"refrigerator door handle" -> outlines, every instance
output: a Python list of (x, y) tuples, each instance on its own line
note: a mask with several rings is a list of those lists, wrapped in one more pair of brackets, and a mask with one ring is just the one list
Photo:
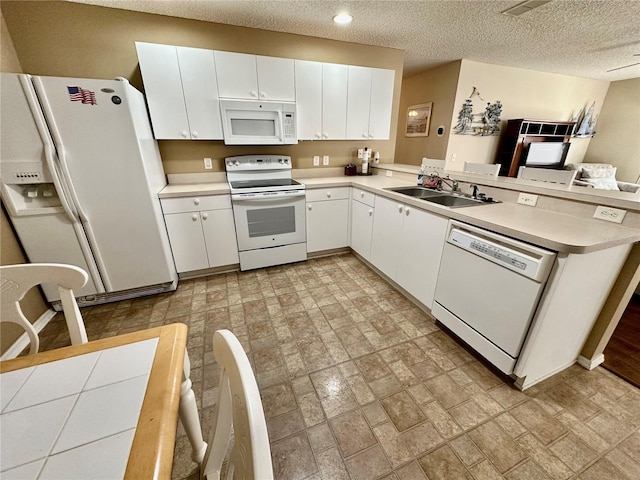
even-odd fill
[(78, 199), (73, 186), (67, 162), (67, 154), (64, 146), (53, 124), (51, 129), (57, 140), (58, 160), (61, 167), (64, 177), (68, 179), (67, 183), (70, 194), (75, 205), (86, 234), (89, 240), (93, 254), (107, 292), (113, 291), (112, 284), (110, 280), (103, 260), (99, 250), (95, 235), (91, 226), (90, 220), (84, 212)]

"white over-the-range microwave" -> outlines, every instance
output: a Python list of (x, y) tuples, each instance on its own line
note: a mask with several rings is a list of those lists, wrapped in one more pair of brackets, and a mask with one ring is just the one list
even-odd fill
[(298, 144), (296, 121), (296, 104), (292, 102), (277, 102), (246, 100), (220, 100), (224, 143), (228, 145), (273, 145)]

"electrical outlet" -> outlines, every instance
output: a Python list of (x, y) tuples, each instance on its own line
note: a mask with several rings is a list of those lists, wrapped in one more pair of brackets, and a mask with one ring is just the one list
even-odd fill
[(364, 150), (363, 148), (359, 148), (357, 151), (357, 158), (359, 159), (363, 159), (364, 154)]
[(451, 157), (451, 162), (455, 162), (456, 160), (456, 155), (454, 152)]
[(313, 157), (313, 166), (319, 166), (320, 164), (320, 157), (316, 155), (316, 156)]
[(618, 209), (610, 207), (598, 206), (595, 211), (594, 218), (616, 223), (622, 223), (627, 210)]
[(538, 196), (533, 194), (519, 193), (517, 203), (529, 206), (534, 206), (537, 204)]
[(388, 177), (392, 177), (393, 176), (393, 172), (391, 170), (387, 170), (386, 172), (386, 176)]
[(207, 169), (211, 169), (213, 168), (212, 163), (212, 159), (210, 158), (204, 158), (204, 168)]
[(328, 155), (324, 155), (323, 158), (323, 166), (328, 166), (329, 164), (329, 157)]

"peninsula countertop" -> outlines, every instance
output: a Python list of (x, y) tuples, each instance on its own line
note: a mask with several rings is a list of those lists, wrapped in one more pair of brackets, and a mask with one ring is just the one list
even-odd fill
[[(356, 187), (441, 216), (457, 220), (539, 246), (563, 253), (588, 253), (640, 241), (640, 229), (630, 228), (601, 220), (579, 217), (509, 202), (481, 205), (462, 208), (450, 208), (390, 191), (386, 188), (414, 185), (405, 179), (380, 175), (368, 176), (344, 176), (297, 178), (309, 189), (344, 187)], [(227, 182), (207, 183), (175, 184), (166, 186), (159, 194), (160, 199), (197, 196), (230, 194)]]

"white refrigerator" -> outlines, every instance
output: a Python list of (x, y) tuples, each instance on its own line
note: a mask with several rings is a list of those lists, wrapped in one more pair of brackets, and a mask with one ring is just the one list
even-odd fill
[[(2, 199), (11, 221), (30, 262), (56, 262), (77, 265), (89, 273), (87, 286), (75, 292), (81, 306), (174, 290), (177, 284), (177, 277), (158, 196), (166, 181), (157, 145), (152, 133), (143, 96), (124, 79), (106, 80), (45, 77), (3, 73), (0, 82), (1, 117), (0, 180)], [(44, 285), (43, 290), (48, 300), (56, 305), (59, 298), (54, 287)]]

